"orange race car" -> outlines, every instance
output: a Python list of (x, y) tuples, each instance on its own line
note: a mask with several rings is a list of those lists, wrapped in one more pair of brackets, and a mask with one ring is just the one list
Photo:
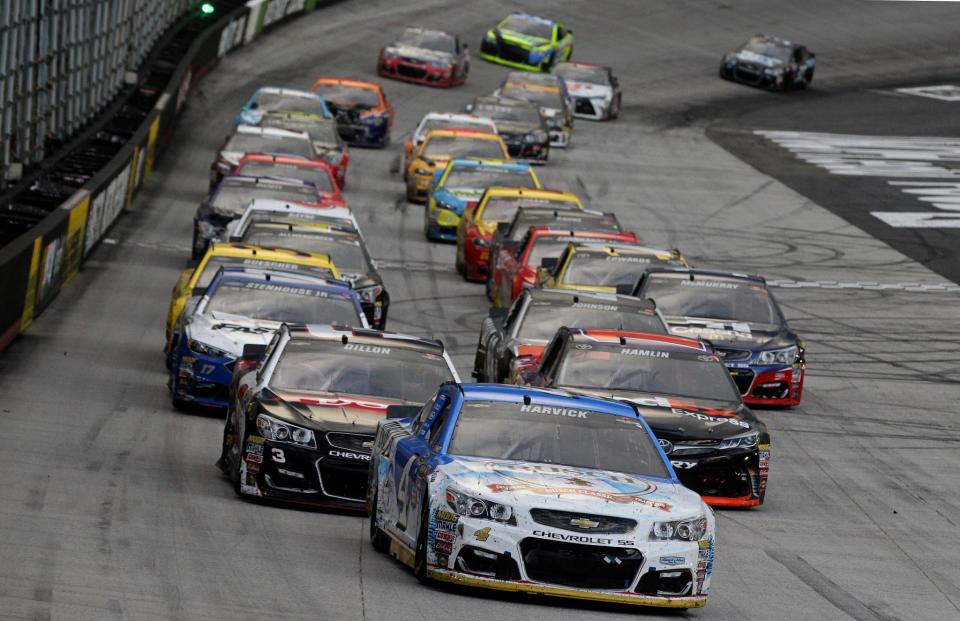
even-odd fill
[(332, 77), (322, 77), (315, 82), (310, 90), (322, 96), (332, 114), (335, 118), (340, 136), (351, 145), (362, 146), (385, 147), (389, 144), (394, 118), (394, 110), (379, 84), (372, 82)]
[(424, 140), (414, 154), (404, 174), (407, 185), (407, 200), (413, 202), (425, 202), (430, 187), (436, 174), (443, 171), (451, 159), (469, 157), (487, 160), (509, 160), (507, 146), (497, 134), (469, 129), (439, 129), (429, 131)]

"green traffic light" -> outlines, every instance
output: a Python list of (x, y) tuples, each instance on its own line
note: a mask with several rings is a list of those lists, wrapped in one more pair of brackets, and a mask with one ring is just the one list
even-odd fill
[(215, 11), (215, 6), (210, 2), (203, 2), (200, 7), (201, 12), (206, 15), (212, 15)]

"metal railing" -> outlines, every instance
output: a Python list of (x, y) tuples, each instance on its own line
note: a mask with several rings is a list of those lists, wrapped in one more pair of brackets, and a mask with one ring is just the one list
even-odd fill
[(101, 111), (120, 91), (130, 72), (135, 72), (163, 33), (180, 17), (197, 4), (197, 0), (0, 0), (0, 189), (19, 177), (23, 169), (40, 161), (63, 144)]

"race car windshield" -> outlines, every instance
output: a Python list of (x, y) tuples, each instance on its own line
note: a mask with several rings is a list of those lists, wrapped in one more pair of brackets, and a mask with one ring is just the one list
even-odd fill
[(687, 278), (659, 277), (652, 277), (647, 285), (646, 296), (656, 300), (657, 305), (665, 315), (700, 318), (756, 324), (781, 325), (781, 319), (767, 289), (763, 286), (745, 281), (738, 282), (710, 279), (691, 280)]
[(534, 106), (520, 105), (510, 105), (478, 104), (474, 109), (475, 113), (494, 119), (496, 121), (503, 121), (539, 125), (541, 121), (539, 112)]
[(306, 166), (296, 166), (287, 164), (253, 161), (245, 163), (238, 169), (237, 174), (260, 177), (277, 177), (309, 182), (316, 186), (320, 192), (335, 192), (332, 180), (325, 169)]
[(563, 109), (563, 104), (562, 94), (559, 91), (545, 90), (538, 88), (512, 87), (505, 87), (502, 92), (503, 96), (530, 102), (538, 106), (554, 109)]
[(219, 214), (240, 216), (251, 202), (256, 199), (270, 199), (293, 202), (306, 203), (313, 203), (318, 202), (319, 198), (315, 190), (307, 186), (272, 184), (268, 181), (262, 183), (222, 184), (211, 204), (212, 209)]
[(500, 28), (507, 30), (537, 38), (544, 39), (552, 39), (553, 25), (547, 22), (530, 18), (525, 16), (511, 15)]
[(302, 96), (280, 93), (261, 92), (255, 100), (253, 109), (266, 113), (273, 113), (282, 112), (323, 116), (324, 110), (322, 103), (314, 96)]
[(206, 315), (229, 322), (227, 315), (241, 316), (252, 319), (290, 323), (325, 324), (359, 327), (363, 325), (352, 299), (345, 295), (334, 294), (291, 284), (256, 282), (223, 282), (215, 291), (204, 311)]
[(372, 396), (413, 403), (425, 403), (440, 384), (455, 379), (441, 354), (421, 350), (395, 346), (384, 340), (377, 344), (363, 344), (352, 341), (345, 342), (295, 339), (290, 341), (282, 353), (270, 380), (270, 388), (318, 392), (341, 393)]
[(542, 259), (549, 257), (559, 258), (570, 241), (578, 238), (566, 236), (567, 237), (540, 236), (534, 242), (534, 244), (529, 253), (526, 264), (531, 266), (538, 267)]
[(610, 84), (607, 72), (601, 68), (595, 67), (589, 67), (566, 64), (561, 64), (554, 69), (553, 73), (568, 81), (579, 82), (607, 86)]
[(356, 107), (368, 109), (376, 108), (381, 104), (376, 90), (352, 86), (337, 84), (319, 84), (313, 90), (324, 98), (327, 104), (342, 107)]
[(290, 155), (310, 159), (315, 155), (309, 140), (304, 138), (266, 134), (257, 134), (235, 133), (223, 148), (224, 152), (245, 153), (258, 153)]
[[(617, 416), (573, 407), (541, 405), (534, 401), (529, 404), (487, 401), (468, 401), (463, 404), (447, 452), (454, 455), (585, 468), (665, 478), (671, 476), (651, 436), (637, 419)], [(576, 473), (571, 473), (571, 479), (576, 479)]]
[(435, 136), (428, 141), (423, 148), (422, 155), (426, 157), (474, 157), (490, 159), (500, 159), (508, 157), (498, 142), (493, 140), (485, 140), (454, 136)]
[(563, 284), (567, 286), (580, 285), (613, 287), (623, 284), (634, 284), (648, 266), (669, 263), (653, 255), (598, 255), (579, 252), (573, 255), (562, 277)]
[(301, 273), (307, 273), (322, 278), (335, 279), (331, 269), (280, 262), (267, 259), (255, 259), (239, 257), (232, 257), (216, 256), (209, 259), (195, 285), (195, 289), (205, 290), (222, 266), (249, 266)]
[(790, 61), (790, 48), (770, 41), (765, 39), (755, 38), (745, 43), (743, 48), (758, 55), (774, 58), (784, 62)]
[(562, 211), (573, 211), (581, 209), (575, 202), (562, 200), (550, 200), (525, 197), (490, 197), (486, 203), (481, 218), (486, 221), (503, 221), (508, 222), (513, 219), (518, 209), (524, 207), (547, 207)]
[(497, 169), (486, 167), (455, 167), (447, 176), (444, 182), (444, 187), (455, 189), (459, 188), (482, 189), (495, 185), (507, 187), (536, 188), (536, 184), (528, 170)]
[(670, 352), (662, 352), (628, 344), (614, 348), (606, 347), (596, 347), (592, 349), (572, 349), (567, 351), (559, 366), (553, 385), (572, 388), (603, 389), (644, 392), (729, 401), (739, 401), (739, 395), (724, 365), (718, 360), (702, 361), (693, 356), (679, 356)]
[(366, 274), (371, 270), (359, 242), (353, 237), (318, 234), (296, 230), (290, 231), (272, 226), (268, 223), (252, 225), (242, 241), (262, 246), (286, 248), (294, 250), (324, 254), (328, 255), (333, 263), (341, 273)]
[(453, 37), (445, 33), (433, 31), (427, 31), (415, 29), (406, 29), (396, 44), (399, 46), (405, 46), (424, 49), (452, 54), (456, 52), (455, 41)]
[(633, 307), (620, 306), (614, 303), (592, 300), (583, 300), (570, 306), (563, 306), (548, 304), (530, 306), (527, 311), (517, 332), (517, 338), (524, 341), (549, 341), (561, 327), (603, 329), (616, 329), (657, 334), (667, 334), (667, 329), (657, 314), (648, 314)]

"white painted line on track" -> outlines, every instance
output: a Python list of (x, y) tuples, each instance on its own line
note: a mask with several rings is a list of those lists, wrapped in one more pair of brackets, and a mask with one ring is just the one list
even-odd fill
[(895, 89), (896, 92), (911, 95), (949, 102), (960, 102), (960, 86), (947, 84), (949, 85), (935, 85), (919, 87), (905, 88)]
[(804, 288), (883, 291), (898, 291), (932, 293), (960, 293), (960, 285), (951, 283), (935, 284), (909, 283), (882, 283), (869, 281), (859, 282), (813, 281), (768, 280), (767, 285), (771, 287), (799, 289)]

